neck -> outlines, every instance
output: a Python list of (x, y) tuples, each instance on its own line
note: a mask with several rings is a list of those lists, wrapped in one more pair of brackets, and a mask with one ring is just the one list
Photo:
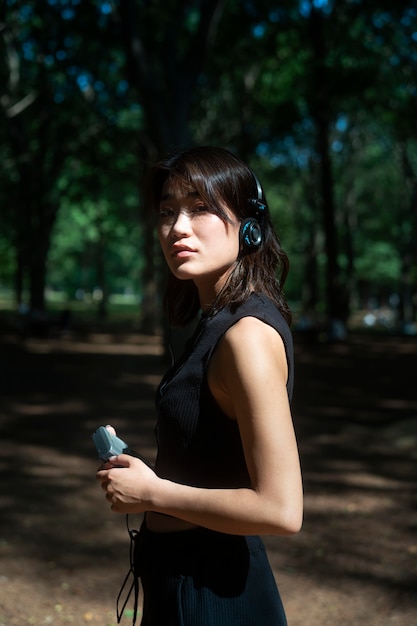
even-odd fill
[(217, 297), (225, 285), (231, 273), (232, 268), (227, 268), (229, 269), (214, 280), (212, 278), (205, 281), (199, 281), (195, 283), (197, 287), (198, 291), (201, 310), (206, 314), (210, 310)]
[(203, 313), (207, 313), (211, 308), (217, 296), (220, 291), (220, 289), (205, 288), (201, 286), (197, 286), (198, 290), (200, 303), (200, 307)]

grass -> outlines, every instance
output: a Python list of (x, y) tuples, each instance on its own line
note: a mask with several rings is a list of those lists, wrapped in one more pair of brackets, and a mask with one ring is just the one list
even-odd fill
[[(118, 328), (123, 327), (139, 329), (141, 321), (141, 305), (134, 298), (121, 296), (111, 297), (107, 303), (105, 315), (101, 314), (99, 302), (92, 299), (78, 300), (74, 299), (70, 300), (63, 297), (59, 298), (54, 293), (54, 297), (46, 297), (46, 312), (48, 323), (53, 324), (59, 323), (64, 311), (69, 310), (71, 318), (70, 325), (80, 327), (91, 326), (107, 328)], [(10, 295), (0, 291), (0, 327), (15, 328), (19, 325), (19, 314), (14, 300)]]

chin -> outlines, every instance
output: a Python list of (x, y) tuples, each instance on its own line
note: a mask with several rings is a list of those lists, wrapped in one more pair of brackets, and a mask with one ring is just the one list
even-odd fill
[(194, 273), (181, 268), (171, 268), (171, 271), (174, 276), (179, 280), (193, 280), (197, 277)]

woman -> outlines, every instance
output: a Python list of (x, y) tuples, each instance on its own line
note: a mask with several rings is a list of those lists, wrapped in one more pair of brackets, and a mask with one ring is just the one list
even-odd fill
[(286, 624), (285, 612), (259, 534), (288, 535), (299, 531), (302, 521), (302, 484), (298, 453), (290, 409), (293, 380), (293, 353), (289, 328), (290, 314), (282, 289), (288, 270), (288, 261), (273, 230), (260, 183), (250, 168), (230, 152), (219, 148), (195, 147), (172, 156), (151, 168), (147, 187), (149, 207), (157, 213), (159, 242), (170, 271), (166, 300), (171, 324), (185, 325), (201, 312), (200, 320), (181, 357), (166, 374), (157, 390), (157, 456), (155, 472), (138, 459), (124, 454), (113, 458), (97, 474), (113, 511), (120, 513), (145, 513), (143, 525), (135, 539), (134, 568), (136, 580), (140, 576), (144, 593), (143, 626), (232, 626), (277, 626)]

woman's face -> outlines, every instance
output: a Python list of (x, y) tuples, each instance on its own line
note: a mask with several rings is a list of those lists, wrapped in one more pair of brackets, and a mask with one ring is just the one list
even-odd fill
[(158, 235), (164, 256), (171, 271), (178, 279), (192, 279), (198, 286), (211, 285), (214, 289), (221, 288), (234, 265), (239, 253), (239, 222), (234, 214), (226, 207), (224, 208), (232, 223), (226, 222), (215, 213), (211, 212), (197, 192), (188, 186), (168, 179), (163, 187), (159, 207)]

